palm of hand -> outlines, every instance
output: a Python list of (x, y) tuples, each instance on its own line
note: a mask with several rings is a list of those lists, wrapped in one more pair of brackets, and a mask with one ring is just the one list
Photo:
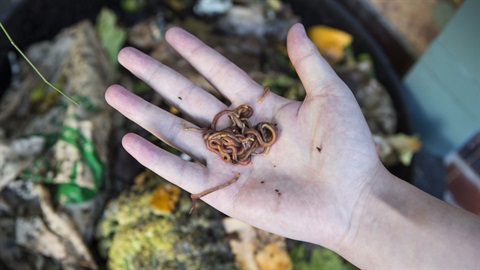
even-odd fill
[[(338, 243), (346, 233), (355, 205), (368, 181), (368, 176), (378, 165), (369, 131), (353, 96), (345, 85), (336, 77), (299, 29), (294, 26), (289, 35), (289, 54), (307, 90), (305, 102), (289, 101), (270, 92), (260, 104), (256, 102), (262, 91), (262, 87), (256, 84), (232, 64), (180, 29), (171, 30), (167, 40), (208, 79), (219, 89), (234, 87), (240, 90), (222, 93), (232, 101), (232, 108), (244, 103), (254, 108), (253, 122), (269, 121), (278, 125), (278, 139), (266, 156), (254, 156), (249, 166), (237, 166), (223, 162), (219, 156), (207, 150), (199, 133), (183, 130), (182, 125), (185, 121), (156, 108), (118, 86), (112, 86), (106, 93), (107, 101), (119, 111), (163, 140), (173, 145), (206, 165), (206, 167), (184, 161), (154, 146), (134, 134), (125, 135), (124, 146), (140, 162), (168, 180), (194, 194), (231, 180), (237, 172), (241, 174), (238, 181), (203, 198), (206, 202), (223, 212), (260, 228), (292, 238), (323, 243)], [(171, 101), (201, 125), (206, 126), (217, 112), (226, 106), (199, 89), (178, 74), (136, 51), (129, 49), (123, 51), (119, 57), (121, 63)], [(309, 232), (318, 231), (320, 227), (324, 233), (313, 241)], [(221, 65), (206, 65), (203, 56)], [(176, 95), (185, 95), (181, 102), (176, 99)], [(177, 86), (177, 90), (172, 90), (169, 84)], [(328, 73), (323, 76), (316, 76), (319, 72)]]

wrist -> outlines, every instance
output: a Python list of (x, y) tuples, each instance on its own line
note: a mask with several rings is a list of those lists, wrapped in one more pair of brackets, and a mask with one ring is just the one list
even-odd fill
[[(335, 251), (353, 263), (357, 261), (362, 261), (369, 258), (356, 258), (359, 256), (364, 256), (369, 253), (370, 245), (373, 241), (380, 243), (385, 240), (379, 232), (384, 232), (389, 230), (382, 226), (388, 226), (385, 219), (395, 219), (390, 216), (392, 212), (388, 201), (396, 196), (391, 192), (395, 190), (398, 183), (404, 181), (391, 174), (380, 162), (367, 184), (361, 192), (358, 200), (355, 206), (350, 220), (347, 226), (348, 228), (340, 243), (336, 246)], [(358, 253), (359, 249), (365, 250), (365, 253)]]
[(476, 216), (460, 209), (455, 208), (425, 193), (391, 174), (385, 168), (378, 170), (368, 189), (362, 194), (362, 198), (352, 215), (350, 226), (343, 240), (338, 247), (337, 252), (351, 262), (361, 268), (474, 268), (479, 265), (478, 252), (480, 248), (480, 241), (476, 241), (480, 226), (480, 219)]
[(382, 197), (386, 190), (387, 186), (391, 185), (393, 181), (398, 181), (397, 177), (393, 176), (380, 162), (373, 172), (371, 177), (361, 191), (352, 211), (350, 220), (348, 220), (347, 229), (341, 241), (337, 246), (338, 252), (342, 252), (342, 250), (348, 250), (354, 243), (358, 235), (359, 231), (365, 225), (366, 221), (373, 222), (380, 211), (377, 199)]

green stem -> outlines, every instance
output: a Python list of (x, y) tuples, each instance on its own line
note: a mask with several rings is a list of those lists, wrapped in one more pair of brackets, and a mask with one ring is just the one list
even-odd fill
[(79, 105), (79, 103), (69, 96), (60, 90), (48, 81), (39, 71), (28, 58), (20, 49), (14, 42), (6, 30), (1, 22), (0, 23), (0, 27), (3, 31), (13, 46), (22, 56), (33, 69), (46, 84), (51, 87), (70, 101), (74, 103), (75, 105)]

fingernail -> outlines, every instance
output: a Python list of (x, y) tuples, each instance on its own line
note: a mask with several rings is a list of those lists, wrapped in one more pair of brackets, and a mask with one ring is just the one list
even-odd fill
[(302, 35), (306, 35), (306, 31), (304, 25), (302, 23), (298, 23), (294, 26), (297, 28), (298, 28), (299, 33), (304, 34)]

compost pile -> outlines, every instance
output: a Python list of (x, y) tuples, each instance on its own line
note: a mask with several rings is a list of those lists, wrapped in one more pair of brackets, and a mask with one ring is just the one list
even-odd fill
[[(120, 139), (126, 132), (134, 132), (142, 135), (159, 146), (186, 159), (191, 158), (165, 144), (111, 109), (104, 100), (105, 88), (114, 83), (119, 83), (154, 104), (182, 117), (178, 110), (165, 102), (145, 84), (119, 68), (116, 57), (120, 48), (127, 44), (136, 47), (177, 71), (220, 99), (219, 93), (162, 39), (168, 25), (177, 25), (191, 32), (243, 69), (260, 84), (269, 87), (272, 92), (291, 99), (303, 100), (305, 92), (286, 56), (285, 38), (289, 27), (300, 20), (281, 1), (180, 1), (166, 0), (155, 4), (144, 1), (122, 1), (121, 16), (107, 9), (102, 10), (95, 22), (84, 21), (63, 30), (54, 39), (31, 45), (25, 53), (44, 76), (82, 104), (77, 107), (48, 87), (23, 60), (13, 61), (12, 68), (17, 69), (11, 84), (0, 101), (0, 248), (0, 268), (13, 269), (168, 269), (285, 269), (354, 268), (331, 251), (285, 239), (226, 217), (202, 202), (193, 216), (189, 217), (190, 199), (187, 194), (139, 165), (121, 148)], [(381, 84), (373, 76), (373, 66), (367, 55), (360, 58), (353, 51), (348, 33), (322, 26), (309, 28), (308, 33), (317, 46), (355, 93), (375, 137), (382, 160), (387, 164), (408, 163), (419, 144), (416, 138), (396, 133), (396, 114), (389, 96)], [(151, 15), (130, 21), (123, 17), (132, 18), (148, 9)]]

